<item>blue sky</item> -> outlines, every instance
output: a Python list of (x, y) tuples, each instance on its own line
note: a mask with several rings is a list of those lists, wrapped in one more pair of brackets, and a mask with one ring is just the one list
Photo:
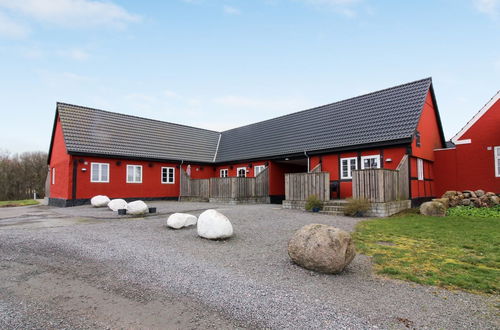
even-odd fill
[(46, 0), (0, 0), (0, 112), (0, 149), (15, 152), (48, 149), (56, 102), (65, 102), (217, 130), (223, 130), (355, 96), (399, 84), (432, 76), (446, 137), (450, 139), (500, 88), (500, 0), (379, 1), (371, 0), (184, 0), (149, 1)]

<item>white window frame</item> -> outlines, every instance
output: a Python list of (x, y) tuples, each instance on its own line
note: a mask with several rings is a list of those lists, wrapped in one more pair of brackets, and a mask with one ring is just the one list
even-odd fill
[[(362, 156), (361, 159), (361, 169), (365, 169), (364, 159), (377, 159), (377, 167), (374, 168), (381, 168), (381, 164), (380, 159), (381, 159), (380, 155), (369, 155), (367, 156)], [(371, 170), (371, 167), (370, 168)]]
[[(91, 162), (90, 166), (91, 170), (90, 178), (90, 182), (95, 183), (109, 183), (110, 171), (109, 163), (103, 163)], [(99, 169), (99, 173), (98, 171), (99, 176), (98, 180), (93, 180), (94, 166), (94, 165), (98, 165)], [(102, 170), (103, 166), (106, 166), (107, 168), (107, 180), (102, 180)]]
[(227, 168), (223, 169), (220, 169), (220, 177), (223, 178), (228, 177), (228, 173), (229, 173)]
[(56, 169), (54, 168), (52, 168), (52, 185), (55, 185), (56, 173)]
[[(175, 167), (161, 167), (161, 183), (164, 184), (175, 184)], [(164, 170), (168, 171), (167, 172), (166, 177), (166, 181), (164, 181), (164, 174), (163, 176)], [(170, 175), (169, 176), (170, 169), (172, 172), (172, 181), (169, 181)]]
[[(356, 170), (358, 168), (358, 164), (357, 157), (345, 157), (347, 158), (342, 158), (341, 157), (339, 166), (340, 164), (341, 179), (352, 179), (351, 160), (354, 160)], [(343, 160), (347, 160), (347, 176), (344, 176), (343, 165)]]
[[(254, 175), (255, 177), (267, 168), (266, 167), (265, 165), (256, 165), (258, 166), (254, 166)], [(257, 173), (257, 169), (261, 169), (258, 171)]]
[(247, 177), (246, 176), (247, 174), (246, 167), (238, 167), (236, 172), (237, 176), (238, 177), (242, 177), (242, 176), (239, 175), (240, 170), (243, 170), (245, 175), (243, 177)]
[(494, 149), (495, 172), (495, 176), (498, 177), (500, 177), (500, 166), (499, 161), (500, 163), (500, 146), (495, 146)]
[(419, 181), (423, 181), (424, 179), (424, 163), (422, 159), (418, 158), (417, 159), (417, 177)]
[[(135, 165), (131, 164), (126, 166), (126, 183), (142, 183), (143, 171), (143, 166), (141, 165)], [(140, 175), (141, 173), (140, 180), (136, 180), (135, 173), (135, 169), (139, 167), (141, 170)], [(133, 170), (133, 181), (129, 181), (129, 169), (132, 168)]]

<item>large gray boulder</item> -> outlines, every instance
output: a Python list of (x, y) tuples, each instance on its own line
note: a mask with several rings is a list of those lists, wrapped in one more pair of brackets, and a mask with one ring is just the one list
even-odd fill
[(144, 202), (140, 200), (136, 200), (138, 201), (135, 201), (128, 203), (126, 208), (127, 210), (127, 214), (134, 215), (139, 215), (146, 214), (148, 211), (149, 210), (147, 204)]
[(175, 213), (171, 215), (170, 215), (168, 219), (167, 220), (167, 226), (174, 229), (178, 229), (189, 226), (194, 225), (197, 223), (197, 217), (193, 215), (184, 213)]
[(197, 232), (199, 236), (205, 238), (214, 240), (221, 239), (230, 238), (233, 234), (233, 228), (231, 223), (227, 217), (214, 209), (210, 209), (205, 211), (199, 216), (197, 224)]
[(349, 233), (337, 228), (331, 226), (320, 224), (311, 224), (303, 227), (296, 232), (290, 240), (288, 244), (288, 254), (293, 262), (307, 269), (325, 273), (336, 274), (342, 272), (345, 268), (355, 257), (355, 250), (354, 243)]
[(446, 208), (442, 203), (434, 201), (429, 201), (431, 202), (426, 202), (420, 205), (420, 213), (424, 215), (431, 216), (441, 216), (441, 217), (446, 215)]
[(102, 195), (98, 195), (91, 198), (91, 205), (94, 207), (106, 207), (110, 201), (110, 199), (106, 196)]
[(108, 206), (111, 210), (116, 212), (117, 210), (122, 209), (126, 209), (127, 207), (127, 203), (125, 200), (121, 199), (112, 199), (108, 204)]

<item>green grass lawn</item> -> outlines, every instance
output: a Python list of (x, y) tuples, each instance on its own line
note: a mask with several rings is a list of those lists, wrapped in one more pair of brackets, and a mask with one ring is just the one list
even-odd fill
[(0, 201), (0, 207), (9, 207), (20, 206), (35, 205), (39, 204), (36, 200), (30, 199), (26, 200), (22, 200), (4, 201)]
[(373, 257), (374, 265), (376, 272), (394, 278), (425, 284), (491, 294), (498, 294), (500, 287), (500, 217), (461, 217), (457, 216), (437, 217), (423, 216), (409, 213), (393, 217), (364, 221), (358, 224), (354, 236), (358, 252)]

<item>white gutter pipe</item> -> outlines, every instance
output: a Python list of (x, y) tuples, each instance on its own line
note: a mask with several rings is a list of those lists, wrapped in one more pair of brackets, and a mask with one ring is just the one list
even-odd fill
[(182, 179), (182, 166), (184, 162), (182, 159), (181, 161), (179, 175), (179, 195), (178, 200), (180, 203), (181, 199)]

